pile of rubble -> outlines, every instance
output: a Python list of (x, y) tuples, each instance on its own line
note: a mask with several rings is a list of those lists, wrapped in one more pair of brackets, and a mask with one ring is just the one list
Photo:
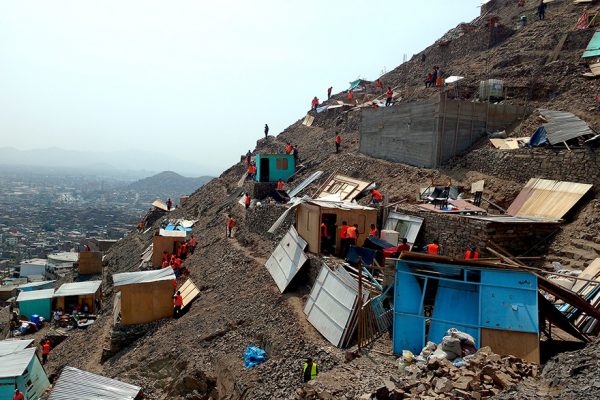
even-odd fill
[(481, 399), (490, 398), (498, 394), (503, 390), (516, 384), (528, 377), (535, 377), (539, 369), (536, 365), (511, 356), (501, 356), (493, 353), (489, 347), (484, 347), (472, 355), (464, 357), (464, 365), (458, 366), (446, 359), (430, 358), (428, 362), (412, 364), (405, 368), (405, 374), (398, 379), (392, 377), (383, 381), (384, 385), (372, 393), (363, 395), (361, 399), (391, 400), (412, 398), (429, 399)]

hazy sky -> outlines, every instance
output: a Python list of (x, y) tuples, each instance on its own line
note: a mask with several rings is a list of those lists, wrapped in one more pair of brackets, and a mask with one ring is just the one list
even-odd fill
[(384, 69), (390, 70), (400, 64), (405, 53), (409, 58), (461, 22), (469, 21), (478, 15), (482, 0), (380, 1), (337, 0), (157, 1), (148, 0), (0, 1), (0, 145), (28, 149), (53, 146), (74, 150), (109, 151), (123, 149), (169, 153), (171, 159), (189, 160), (206, 167), (196, 175), (217, 174), (235, 162), (262, 136), (264, 122), (269, 124), (274, 135), (302, 116), (309, 109), (312, 96), (326, 98), (326, 87), (333, 85), (334, 93), (348, 88), (348, 82), (357, 78), (376, 79)]

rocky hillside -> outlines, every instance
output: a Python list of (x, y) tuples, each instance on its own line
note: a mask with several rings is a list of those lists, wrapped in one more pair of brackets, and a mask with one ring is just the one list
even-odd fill
[[(201, 289), (201, 294), (183, 318), (152, 323), (139, 333), (139, 337), (115, 355), (101, 363), (103, 350), (110, 341), (112, 317), (109, 312), (113, 294), (110, 277), (112, 273), (136, 270), (141, 252), (151, 243), (151, 231), (145, 234), (134, 232), (114, 246), (107, 256), (108, 266), (104, 280), (105, 314), (89, 330), (76, 332), (53, 351), (48, 367), (50, 373), (57, 373), (67, 364), (141, 385), (150, 399), (285, 399), (304, 396), (306, 391), (299, 390), (301, 366), (305, 357), (310, 356), (317, 361), (322, 372), (313, 386), (322, 388), (319, 399), (354, 399), (376, 390), (383, 383), (381, 378), (399, 373), (393, 358), (374, 352), (349, 362), (344, 351), (333, 347), (307, 322), (303, 312), (303, 304), (319, 262), (312, 255), (310, 264), (286, 294), (281, 295), (263, 265), (281, 236), (268, 234), (265, 230), (284, 210), (283, 206), (271, 205), (246, 210), (228, 199), (246, 168), (239, 162), (194, 192), (184, 207), (171, 213), (170, 218), (198, 219), (193, 232), (200, 240), (199, 249), (186, 262), (191, 269), (191, 277)], [(583, 118), (593, 127), (599, 127), (600, 121), (592, 106), (600, 88), (598, 81), (584, 80), (579, 58), (594, 30), (571, 31), (582, 9), (568, 1), (554, 1), (549, 8), (546, 21), (535, 21), (533, 14), (537, 1), (527, 0), (525, 8), (518, 8), (514, 0), (492, 0), (482, 8), (483, 16), (468, 26), (462, 26), (383, 77), (384, 84), (400, 88), (404, 102), (436, 95), (435, 89), (426, 89), (421, 81), (432, 65), (440, 65), (447, 73), (466, 77), (459, 96), (473, 99), (480, 79), (500, 78), (517, 89), (508, 102), (568, 110)], [(390, 201), (414, 201), (416, 189), (424, 183), (447, 180), (467, 184), (479, 179), (486, 179), (486, 196), (505, 208), (531, 176), (589, 182), (600, 185), (595, 149), (521, 149), (509, 153), (496, 150), (484, 140), (468, 153), (439, 170), (421, 169), (370, 158), (358, 153), (360, 113), (339, 108), (315, 115), (311, 128), (295, 122), (276, 137), (258, 140), (255, 152), (282, 152), (287, 140), (298, 145), (303, 168), (296, 178), (302, 179), (317, 170), (325, 171), (325, 177), (334, 172), (378, 182)], [(580, 244), (582, 266), (594, 256), (600, 230), (597, 210), (598, 200), (594, 194), (570, 219), (553, 243), (547, 256), (568, 260), (574, 258), (564, 249)], [(262, 345), (268, 351), (268, 361), (252, 369), (243, 368), (242, 352), (251, 343)], [(490, 44), (489, 16), (496, 16), (506, 29)], [(238, 227), (235, 238), (225, 238), (225, 216), (232, 213)], [(556, 61), (546, 62), (562, 36), (568, 33), (566, 42)], [(336, 130), (343, 135), (342, 153), (334, 154), (334, 138)], [(519, 15), (529, 15), (529, 26), (516, 31)], [(375, 347), (385, 353), (390, 351), (389, 339), (383, 337)], [(307, 189), (307, 193), (315, 192), (322, 179)], [(544, 394), (534, 394), (529, 398), (544, 398)], [(580, 399), (593, 398), (582, 392)], [(556, 380), (563, 386), (569, 380)]]

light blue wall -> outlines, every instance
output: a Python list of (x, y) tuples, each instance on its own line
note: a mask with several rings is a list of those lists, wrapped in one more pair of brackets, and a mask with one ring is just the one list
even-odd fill
[[(269, 160), (269, 175), (268, 182), (276, 182), (280, 179), (286, 181), (294, 175), (295, 171), (295, 161), (293, 155), (275, 154), (265, 154), (263, 155), (259, 154), (255, 156), (256, 169), (257, 167), (256, 181), (260, 183), (261, 171), (261, 160), (265, 158)], [(280, 160), (287, 159), (287, 169), (277, 169), (277, 162), (278, 158)]]
[(50, 320), (51, 316), (51, 305), (52, 299), (48, 298), (49, 299), (41, 299), (22, 301), (18, 302), (19, 311), (21, 315), (25, 315), (28, 319), (32, 317), (30, 316), (36, 314), (42, 316), (47, 320)]
[(53, 288), (53, 282), (48, 282), (48, 283), (41, 285), (33, 287), (28, 287), (18, 290), (25, 291), (23, 292), (28, 291), (40, 290), (49, 289)]
[[(35, 400), (39, 399), (49, 385), (49, 381), (45, 372), (37, 356), (34, 356), (27, 369), (27, 373), (18, 378), (17, 381), (19, 388), (25, 395), (26, 400)], [(30, 379), (32, 383), (28, 390), (26, 384)]]
[(12, 400), (13, 398), (14, 391), (15, 385), (15, 379), (13, 378), (0, 378), (0, 400)]

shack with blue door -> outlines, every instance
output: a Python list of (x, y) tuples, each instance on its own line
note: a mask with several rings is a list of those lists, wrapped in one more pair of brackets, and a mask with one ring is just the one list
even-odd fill
[(277, 154), (258, 154), (255, 156), (256, 170), (257, 168), (256, 177), (256, 182), (276, 182), (280, 179), (286, 181), (294, 175), (295, 171), (295, 160), (293, 155)]
[(33, 340), (5, 340), (0, 342), (0, 399), (13, 399), (15, 387), (23, 393), (25, 400), (32, 400), (39, 399), (49, 385), (49, 381), (45, 372), (36, 355), (36, 349), (31, 347)]
[(418, 355), (428, 340), (439, 344), (449, 328), (455, 328), (473, 336), (477, 348), (488, 346), (495, 352), (502, 355), (513, 355), (532, 362), (540, 363), (539, 341), (538, 282), (537, 276), (528, 272), (471, 265), (460, 265), (443, 262), (444, 257), (410, 256), (403, 255), (396, 263), (394, 303), (393, 344), (394, 353), (400, 354), (407, 349)]
[(24, 315), (30, 320), (32, 315), (37, 315), (42, 316), (45, 320), (50, 320), (52, 312), (52, 301), (54, 293), (54, 289), (45, 289), (41, 290), (29, 291), (19, 293), (17, 300), (20, 315)]

